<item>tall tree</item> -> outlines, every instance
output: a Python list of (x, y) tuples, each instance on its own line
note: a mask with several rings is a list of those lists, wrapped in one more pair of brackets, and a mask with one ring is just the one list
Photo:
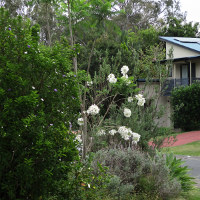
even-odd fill
[[(41, 31), (41, 40), (44, 41), (45, 44), (51, 46), (52, 42), (59, 38), (58, 36), (60, 36), (63, 30), (60, 26), (56, 25), (58, 24), (57, 16), (56, 15), (56, 11), (59, 5), (57, 0), (29, 0), (28, 5), (27, 12), (27, 16), (31, 19), (33, 23), (37, 23), (40, 25)], [(54, 36), (57, 35), (56, 37)]]
[(12, 17), (15, 17), (20, 14), (20, 15), (24, 15), (26, 6), (26, 1), (24, 0), (1, 0), (0, 3), (0, 7), (3, 7), (7, 9)]
[(128, 30), (130, 29), (135, 31), (137, 29), (145, 29), (150, 27), (151, 26), (159, 27), (168, 22), (169, 15), (170, 16), (174, 16), (178, 18), (184, 18), (184, 14), (180, 11), (179, 0), (162, 0), (157, 1), (153, 0), (126, 0), (124, 1), (118, 5), (120, 9), (124, 11), (124, 12), (117, 16), (115, 19), (118, 23), (120, 26), (122, 30)]
[(184, 37), (199, 37), (199, 32), (198, 27), (199, 29), (199, 23), (192, 24), (192, 22), (187, 23), (184, 21), (180, 19), (174, 18), (170, 18), (169, 20), (169, 24), (164, 27), (162, 31), (162, 35), (167, 36)]

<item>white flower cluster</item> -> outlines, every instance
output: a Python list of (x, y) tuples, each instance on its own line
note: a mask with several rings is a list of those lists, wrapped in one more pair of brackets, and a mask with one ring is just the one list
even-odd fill
[(82, 118), (78, 118), (78, 125), (80, 126), (84, 125), (84, 119)]
[(130, 82), (132, 81), (128, 80), (128, 76), (127, 73), (129, 70), (128, 66), (124, 66), (121, 68), (121, 72), (123, 76), (122, 77), (124, 80), (127, 86), (128, 85), (132, 83)]
[(128, 102), (133, 102), (133, 97), (128, 97)]
[(91, 81), (87, 81), (87, 86), (89, 87), (93, 85), (93, 82)]
[(109, 74), (107, 80), (111, 83), (116, 83), (117, 81), (117, 77), (116, 79), (114, 74)]
[(131, 134), (134, 142), (136, 145), (138, 141), (139, 142), (141, 136), (137, 133), (133, 132)]
[(124, 116), (126, 117), (130, 117), (131, 115), (131, 110), (127, 108), (124, 108)]
[(135, 95), (135, 97), (138, 101), (138, 103), (136, 103), (140, 106), (144, 106), (145, 100), (145, 99), (142, 94), (137, 94), (139, 95)]
[(98, 106), (94, 104), (92, 105), (88, 108), (87, 113), (93, 115), (97, 115), (98, 114), (100, 110)]
[[(134, 132), (129, 128), (128, 128), (125, 126), (120, 126), (118, 129), (118, 131), (114, 129), (110, 130), (109, 133), (109, 134), (113, 136), (117, 133), (119, 133), (121, 137), (125, 140), (129, 140), (131, 137), (133, 141), (136, 145), (138, 141), (139, 143), (140, 137), (140, 135), (139, 134)], [(99, 130), (96, 134), (97, 136), (101, 136), (106, 135), (106, 133), (104, 129)]]
[(118, 131), (121, 136), (124, 140), (129, 140), (130, 136), (130, 129), (125, 126), (122, 126), (118, 128)]
[(117, 133), (118, 132), (114, 129), (113, 129), (109, 131), (109, 134), (114, 136), (116, 132)]
[(101, 136), (106, 134), (105, 130), (102, 129), (100, 130), (96, 133), (96, 135)]
[(129, 69), (128, 66), (124, 66), (121, 68), (121, 72), (123, 76), (123, 77), (127, 77), (128, 79), (127, 71), (128, 73)]
[(126, 127), (127, 126), (122, 126), (120, 127), (119, 127), (118, 131), (123, 139), (126, 140), (130, 140), (128, 139), (132, 138), (135, 144), (136, 142), (136, 145), (138, 141), (139, 143), (140, 137), (141, 136), (137, 133), (133, 132), (132, 131), (131, 129)]

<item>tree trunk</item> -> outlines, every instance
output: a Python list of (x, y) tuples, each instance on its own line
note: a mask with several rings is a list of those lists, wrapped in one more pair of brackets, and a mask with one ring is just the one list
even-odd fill
[(46, 38), (48, 46), (51, 46), (51, 32), (49, 22), (49, 10), (48, 6), (49, 6), (47, 2), (46, 5), (46, 22), (47, 26), (46, 24), (47, 28), (47, 33)]
[[(69, 22), (70, 38), (70, 42), (72, 49), (74, 47), (74, 43), (73, 32), (72, 27), (71, 12), (71, 4), (70, 0), (67, 1), (68, 5), (68, 8)], [(73, 65), (75, 74), (77, 74), (77, 58), (75, 55), (73, 58)]]

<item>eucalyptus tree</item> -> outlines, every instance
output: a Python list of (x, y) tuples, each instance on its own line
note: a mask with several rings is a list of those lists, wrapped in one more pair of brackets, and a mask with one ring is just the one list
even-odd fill
[(20, 14), (20, 15), (24, 15), (25, 14), (26, 6), (26, 1), (24, 0), (1, 0), (0, 3), (0, 7), (3, 7), (7, 9), (12, 17), (15, 17)]
[(32, 23), (37, 23), (40, 25), (41, 33), (41, 41), (42, 41), (47, 45), (51, 46), (53, 41), (57, 40), (62, 33), (63, 29), (62, 27), (58, 25), (58, 20), (56, 14), (56, 12), (59, 6), (59, 1), (55, 0), (29, 0), (28, 2), (27, 15), (32, 21)]
[(151, 26), (159, 27), (167, 23), (170, 16), (174, 16), (178, 18), (184, 18), (184, 15), (180, 10), (179, 0), (126, 0), (118, 4), (120, 10), (125, 11), (118, 15), (113, 19), (117, 21), (122, 30), (127, 30), (132, 29), (130, 30), (144, 29), (148, 28)]

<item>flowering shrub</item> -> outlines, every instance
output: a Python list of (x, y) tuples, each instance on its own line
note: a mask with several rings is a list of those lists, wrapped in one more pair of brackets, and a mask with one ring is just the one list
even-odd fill
[[(116, 144), (117, 146), (120, 142), (119, 136), (120, 136), (122, 140), (126, 141), (131, 140), (131, 144), (137, 144), (140, 138), (140, 135), (136, 133), (132, 132), (133, 131), (129, 128), (124, 127), (126, 126), (118, 127), (121, 125), (119, 124), (118, 123), (115, 127), (111, 126), (111, 128), (115, 128), (119, 130), (117, 131), (114, 129), (110, 129), (105, 126), (104, 119), (109, 112), (110, 106), (112, 105), (116, 105), (116, 102), (114, 102), (116, 95), (122, 95), (115, 89), (120, 88), (122, 88), (119, 90), (124, 90), (122, 91), (129, 94), (132, 92), (136, 91), (133, 87), (133, 85), (132, 78), (129, 78), (127, 74), (129, 70), (128, 66), (122, 66), (121, 71), (123, 76), (122, 77), (117, 79), (113, 73), (108, 74), (106, 80), (107, 78), (108, 83), (110, 83), (113, 85), (108, 85), (108, 91), (110, 90), (113, 95), (113, 101), (108, 107), (103, 118), (102, 117), (100, 113), (100, 107), (95, 104), (90, 105), (86, 112), (84, 109), (82, 112), (82, 117), (78, 119), (78, 123), (81, 127), (83, 125), (82, 131), (84, 131), (82, 136), (83, 140), (83, 150), (88, 146), (93, 146), (91, 144), (85, 145), (89, 138), (86, 138), (86, 129), (91, 126), (91, 129), (89, 133), (91, 138), (96, 137), (96, 136), (104, 138), (108, 138), (108, 134), (109, 135), (116, 139), (116, 137), (118, 141)], [(125, 107), (123, 111), (123, 115), (127, 118), (131, 118), (131, 110), (127, 107)], [(96, 88), (97, 82), (94, 78), (93, 83), (93, 87)], [(133, 97), (129, 97), (129, 101), (131, 102), (133, 101)], [(142, 97), (140, 100), (140, 102), (142, 98), (144, 104), (145, 99)], [(88, 123), (90, 123), (90, 126), (87, 126)], [(82, 104), (86, 105), (86, 102)], [(91, 139), (92, 142), (95, 139)], [(102, 126), (97, 125), (98, 123)], [(106, 90), (102, 90), (105, 91), (106, 93)], [(88, 89), (87, 92), (89, 92)], [(85, 121), (86, 123), (83, 122)], [(120, 133), (118, 134), (115, 133)]]

